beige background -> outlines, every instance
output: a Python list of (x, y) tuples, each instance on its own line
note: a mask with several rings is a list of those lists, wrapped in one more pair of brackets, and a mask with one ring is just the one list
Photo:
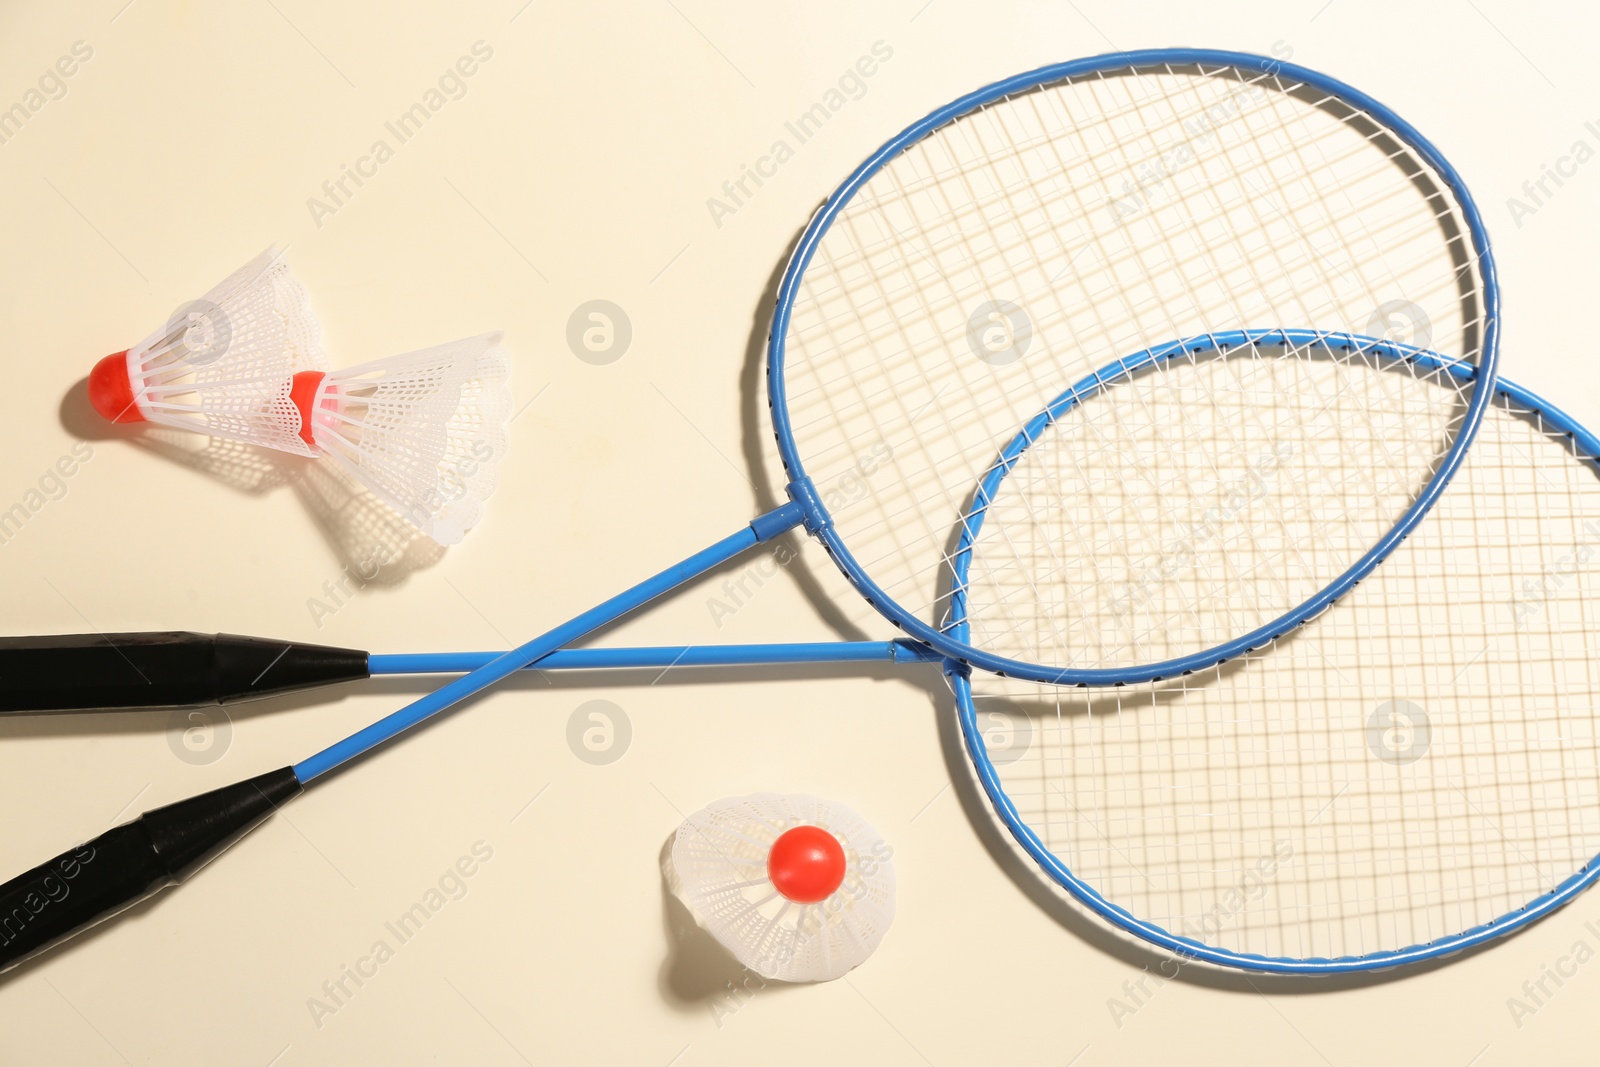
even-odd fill
[[(20, 500), (82, 438), (94, 454), (0, 551), (5, 631), (228, 630), (394, 651), (504, 647), (735, 529), (771, 497), (765, 406), (749, 351), (765, 324), (764, 290), (812, 208), (863, 155), (910, 120), (981, 83), (1047, 62), (1119, 48), (1191, 43), (1286, 55), (1362, 86), (1428, 132), (1466, 176), (1488, 217), (1506, 287), (1506, 373), (1600, 424), (1600, 368), (1586, 345), (1600, 235), (1600, 163), (1590, 163), (1519, 226), (1505, 201), (1581, 137), (1600, 145), (1593, 6), (1470, 0), (1434, 3), (1001, 3), (973, 0), (759, 4), (693, 0), (343, 4), (107, 0), (0, 11), (0, 108), (18, 102), (80, 40), (94, 53), (0, 150), (1, 510)], [(1600, 969), (1584, 970), (1519, 1028), (1505, 1003), (1600, 920), (1593, 896), (1511, 941), (1442, 968), (1353, 983), (1255, 981), (1192, 969), (1118, 1021), (1107, 1003), (1159, 959), (1080, 916), (1010, 854), (953, 747), (947, 697), (935, 674), (865, 678), (794, 671), (766, 677), (689, 675), (564, 679), (503, 689), (317, 789), (184, 889), (0, 980), (0, 1062), (238, 1064), (621, 1062), (651, 1065), (831, 1063), (1466, 1063), (1588, 1062)], [(516, 364), (513, 451), (487, 524), (440, 560), (415, 552), (320, 620), (309, 605), (352, 559), (292, 483), (242, 489), (93, 425), (73, 388), (98, 356), (129, 345), (271, 241), (288, 246), (341, 365), (500, 327)], [(901, 889), (898, 919), (877, 957), (826, 987), (728, 989), (743, 976), (663, 901), (657, 853), (682, 816), (716, 797), (758, 790), (813, 791), (857, 806), (893, 844)], [(290, 762), (395, 708), (423, 686), (393, 683), (251, 706), (189, 741), (167, 712), (0, 722), (0, 869), (19, 870), (137, 811)], [(788, 640), (889, 634), (810, 550), (718, 626), (709, 603), (741, 565), (605, 637), (611, 642)], [(880, 40), (894, 58), (738, 212), (716, 223), (705, 203)], [(480, 40), (494, 52), (453, 99), (342, 206), (317, 220), (307, 204), (413, 103)], [(308, 1005), (477, 843), (494, 853), (447, 906), (332, 1015)], [(568, 350), (565, 324), (578, 304), (598, 297), (626, 309), (634, 339), (620, 361), (596, 367)], [(597, 698), (623, 708), (634, 736), (616, 763), (586, 764), (566, 744), (568, 717)]]

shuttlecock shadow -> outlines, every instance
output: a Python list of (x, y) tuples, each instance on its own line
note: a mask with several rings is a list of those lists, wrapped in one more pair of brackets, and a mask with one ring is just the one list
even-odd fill
[(411, 574), (432, 566), (443, 558), (447, 549), (423, 534), (330, 461), (285, 456), (301, 465), (292, 486), (334, 549), (363, 585), (396, 586)]
[(676, 833), (668, 835), (659, 854), (663, 908), (663, 924), (669, 950), (660, 970), (658, 983), (664, 1002), (683, 1012), (709, 1011), (720, 1025), (726, 1017), (742, 1009), (754, 996), (796, 987), (794, 983), (765, 978), (742, 964), (697, 921), (681, 899), (676, 871), (670, 858)]
[(199, 473), (234, 490), (256, 496), (288, 486), (293, 489), (352, 580), (364, 587), (396, 587), (413, 573), (431, 567), (443, 558), (447, 549), (427, 537), (334, 463), (265, 449), (222, 438), (214, 438), (153, 424), (121, 425), (107, 422), (92, 409), (85, 378), (74, 385), (62, 399), (59, 416), (62, 427), (79, 439), (90, 441), (124, 441)]

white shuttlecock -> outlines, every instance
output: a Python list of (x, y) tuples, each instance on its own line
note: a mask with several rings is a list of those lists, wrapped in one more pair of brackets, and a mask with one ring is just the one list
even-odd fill
[(439, 544), (455, 544), (475, 525), (496, 485), (510, 411), (509, 365), (493, 333), (329, 373), (305, 292), (289, 274), (281, 254), (271, 248), (196, 301), (178, 310), (164, 326), (134, 348), (100, 360), (89, 377), (89, 398), (98, 412), (113, 423), (148, 422), (305, 456), (327, 456), (366, 489)]
[(511, 412), (508, 360), (498, 346), (502, 336), (495, 332), (322, 375), (304, 373), (295, 377), (294, 398), (304, 417), (304, 439), (441, 545), (457, 543), (480, 520), (485, 502), (497, 486), (499, 462), (507, 449), (507, 425)]
[(101, 359), (89, 377), (89, 397), (96, 410), (110, 421), (122, 423), (150, 422), (305, 455), (314, 455), (313, 447), (300, 438), (298, 416), (289, 398), (289, 384), (295, 374), (327, 368), (320, 342), (320, 329), (303, 289), (290, 274), (281, 252), (270, 248), (198, 299), (177, 310), (160, 329), (132, 348)]
[(859, 815), (842, 805), (807, 795), (760, 794), (717, 801), (689, 817), (677, 831), (670, 854), (679, 892), (695, 919), (744, 965), (765, 978), (795, 982), (836, 980), (864, 961), (878, 946), (893, 919), (895, 886), (890, 847)]

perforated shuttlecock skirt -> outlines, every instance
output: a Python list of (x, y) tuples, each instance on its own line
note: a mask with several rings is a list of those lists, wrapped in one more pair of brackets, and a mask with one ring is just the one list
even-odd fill
[(498, 463), (507, 450), (507, 424), (510, 417), (509, 362), (499, 347), (500, 333), (469, 338), (331, 373), (322, 381), (309, 408), (311, 435), (316, 448), (437, 542), (455, 544), (481, 519), (484, 505), (498, 483)]
[(91, 377), (91, 396), (104, 416), (118, 422), (146, 421), (304, 455), (314, 455), (313, 447), (299, 436), (300, 416), (289, 395), (290, 379), (299, 372), (326, 370), (327, 362), (320, 343), (320, 328), (302, 286), (292, 276), (280, 250), (271, 247), (202, 296), (177, 310), (162, 326), (124, 354), (106, 358)]
[[(697, 920), (744, 965), (766, 978), (796, 982), (837, 979), (864, 961), (878, 946), (893, 919), (895, 882), (889, 847), (872, 827), (848, 807), (812, 796), (765, 793), (719, 800), (689, 817), (678, 830), (670, 853), (683, 900)], [(768, 858), (773, 845), (784, 832), (798, 826), (818, 826), (836, 838), (845, 853), (844, 880), (832, 894), (815, 904), (798, 903), (783, 896), (768, 876)]]

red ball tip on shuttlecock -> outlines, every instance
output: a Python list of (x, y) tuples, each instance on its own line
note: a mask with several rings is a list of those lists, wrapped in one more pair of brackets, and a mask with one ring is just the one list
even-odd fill
[(313, 431), (313, 415), (312, 406), (327, 375), (320, 371), (303, 371), (292, 376), (289, 396), (300, 415), (299, 437), (314, 451), (318, 450)]
[(792, 828), (778, 837), (768, 853), (768, 875), (774, 887), (786, 898), (797, 903), (817, 903), (830, 897), (843, 883), (847, 866), (844, 850), (836, 837), (819, 826), (804, 825)]
[(96, 364), (88, 378), (88, 393), (91, 404), (98, 413), (112, 423), (136, 423), (146, 421), (135, 400), (127, 366), (127, 350), (104, 357)]

